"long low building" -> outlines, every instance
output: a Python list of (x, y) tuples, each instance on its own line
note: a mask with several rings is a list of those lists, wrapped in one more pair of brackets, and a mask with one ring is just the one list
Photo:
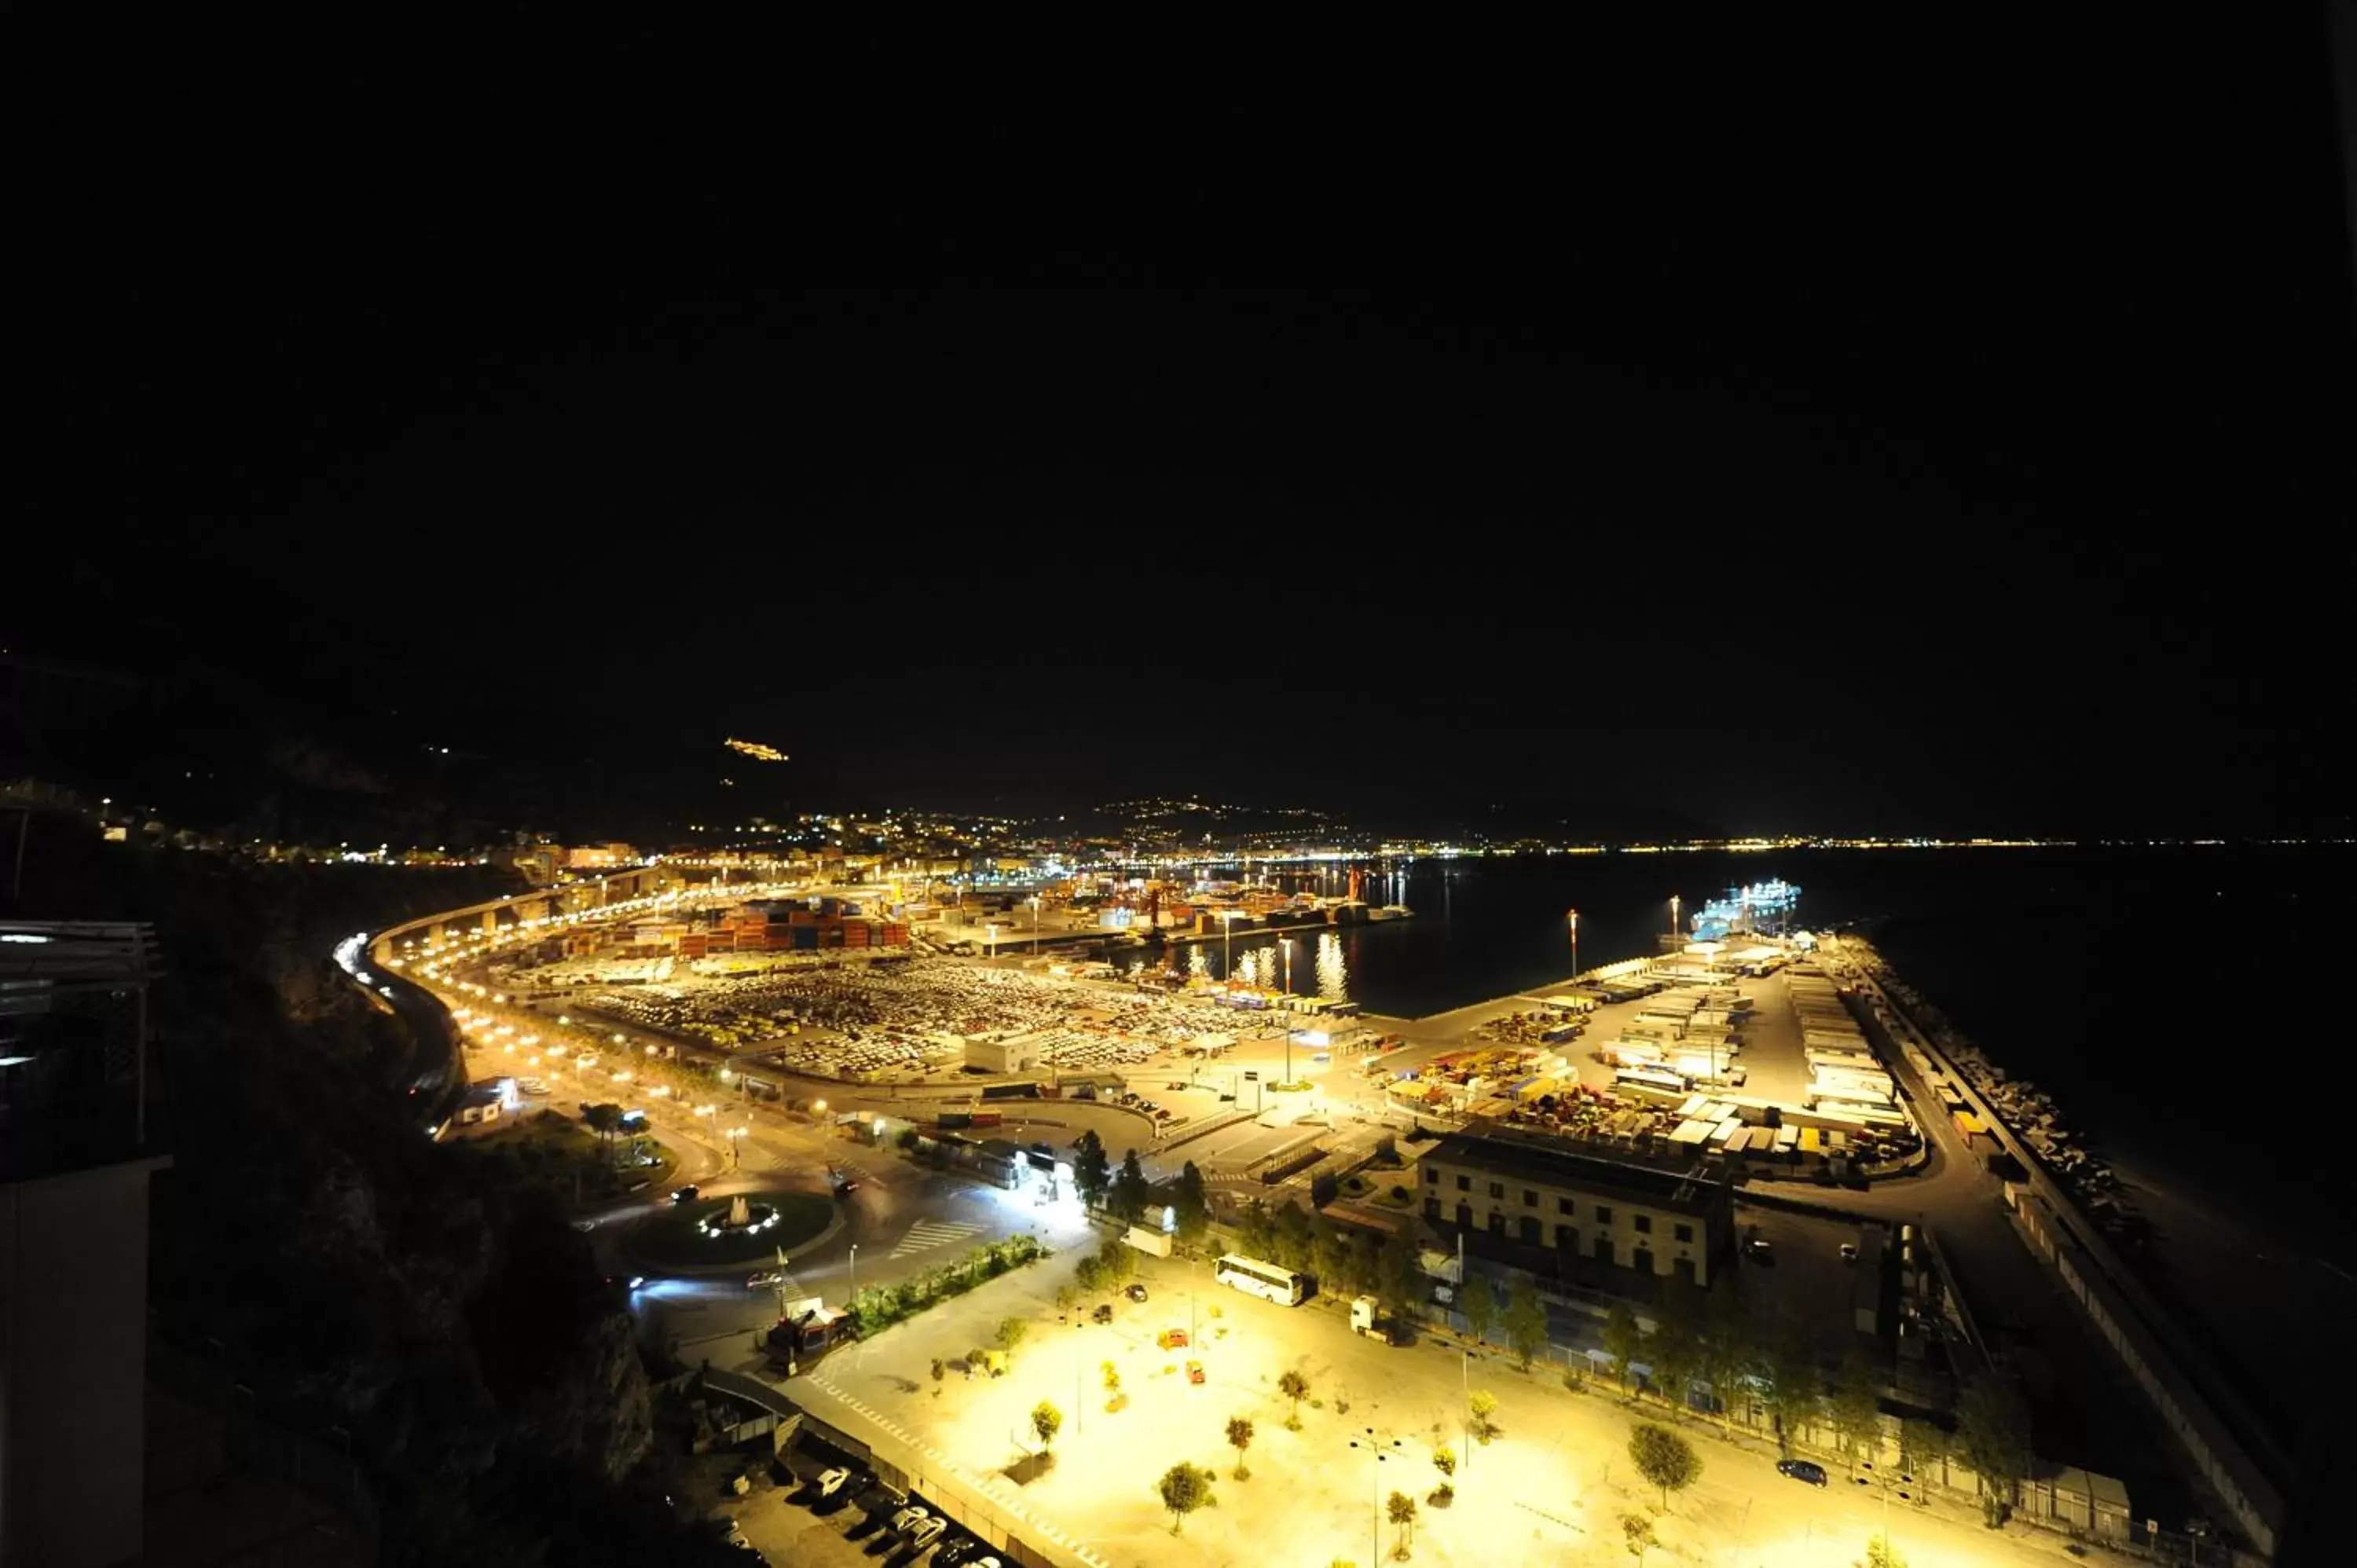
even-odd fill
[(1729, 1193), (1724, 1182), (1702, 1174), (1635, 1165), (1571, 1151), (1553, 1140), (1531, 1138), (1481, 1122), (1447, 1138), (1419, 1160), (1425, 1217), (1485, 1230), (1495, 1236), (1706, 1285), (1732, 1253), (1734, 1230)]

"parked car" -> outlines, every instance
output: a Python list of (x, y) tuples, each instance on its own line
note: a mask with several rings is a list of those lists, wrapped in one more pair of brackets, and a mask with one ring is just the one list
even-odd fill
[(1801, 1459), (1787, 1459), (1778, 1462), (1776, 1468), (1781, 1475), (1823, 1488), (1828, 1485), (1828, 1476), (1823, 1466), (1813, 1462)]
[(682, 1205), (695, 1200), (700, 1195), (700, 1187), (691, 1184), (675, 1189), (672, 1195), (672, 1201), (676, 1205)]
[(920, 1505), (911, 1503), (901, 1507), (892, 1514), (888, 1525), (889, 1531), (896, 1535), (904, 1534), (929, 1516), (927, 1509)]
[(1132, 1283), (1125, 1287), (1123, 1293), (1131, 1302), (1144, 1304), (1150, 1298), (1147, 1287), (1141, 1283)]
[(1839, 1244), (1839, 1255), (1845, 1263), (1856, 1263), (1859, 1255), (1857, 1244), (1848, 1242)]
[(1206, 1380), (1206, 1375), (1201, 1361), (1189, 1359), (1186, 1364), (1186, 1372), (1189, 1382), (1193, 1385), (1203, 1385)]
[(1747, 1241), (1747, 1251), (1754, 1260), (1765, 1261), (1772, 1257), (1772, 1244), (1765, 1238), (1754, 1236)]
[(1110, 1305), (1098, 1305), (1092, 1313), (1092, 1321), (1100, 1325), (1110, 1324), (1114, 1318), (1114, 1311)]
[(1189, 1334), (1187, 1330), (1173, 1327), (1163, 1330), (1157, 1337), (1157, 1347), (1165, 1350), (1189, 1347)]
[(947, 1520), (940, 1516), (929, 1515), (908, 1532), (907, 1542), (909, 1559), (921, 1554), (943, 1534), (947, 1528)]

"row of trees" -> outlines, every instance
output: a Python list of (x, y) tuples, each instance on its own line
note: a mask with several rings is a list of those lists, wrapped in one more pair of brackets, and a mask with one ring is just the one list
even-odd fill
[[(1706, 1387), (1724, 1409), (1746, 1396), (1758, 1400), (1773, 1419), (1781, 1445), (1787, 1449), (1800, 1428), (1821, 1422), (1847, 1466), (1878, 1449), (1884, 1438), (1879, 1399), (1884, 1378), (1861, 1344), (1854, 1342), (1828, 1381), (1798, 1326), (1786, 1319), (1765, 1342), (1759, 1341), (1731, 1290), (1705, 1294), (1680, 1279), (1667, 1283), (1654, 1326), (1649, 1332), (1626, 1305), (1614, 1306), (1602, 1331), (1603, 1349), (1624, 1387), (1631, 1363), (1646, 1364), (1661, 1398), (1682, 1406), (1695, 1385)], [(1955, 1434), (1932, 1422), (1909, 1420), (1900, 1426), (1901, 1465), (1918, 1474), (1959, 1458), (1992, 1485), (1983, 1487), (1984, 1512), (1992, 1526), (2003, 1521), (2012, 1480), (2025, 1472), (2032, 1457), (2028, 1409), (2011, 1382), (1989, 1375), (1968, 1382), (1958, 1403)]]
[(1246, 1254), (1316, 1276), (1328, 1293), (1343, 1295), (1364, 1294), (1375, 1295), (1389, 1314), (1406, 1315), (1421, 1305), (1427, 1288), (1414, 1242), (1403, 1233), (1378, 1240), (1358, 1227), (1319, 1222), (1294, 1200), (1273, 1211), (1255, 1199), (1245, 1206), (1238, 1220), (1238, 1243)]
[(1206, 1186), (1200, 1169), (1190, 1162), (1159, 1194), (1145, 1174), (1136, 1150), (1125, 1150), (1117, 1169), (1099, 1135), (1092, 1129), (1084, 1132), (1074, 1145), (1073, 1177), (1076, 1189), (1088, 1208), (1105, 1211), (1129, 1223), (1140, 1223), (1158, 1200), (1171, 1208), (1178, 1236), (1190, 1241), (1200, 1239), (1209, 1229), (1211, 1215)]

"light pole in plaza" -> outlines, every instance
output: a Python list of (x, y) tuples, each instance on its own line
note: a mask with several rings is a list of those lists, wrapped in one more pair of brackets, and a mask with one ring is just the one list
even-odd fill
[(749, 1134), (749, 1127), (741, 1125), (727, 1130), (726, 1135), (729, 1143), (730, 1169), (737, 1169), (740, 1164), (742, 1142)]
[(1283, 952), (1284, 960), (1284, 991), (1290, 996), (1290, 955), (1295, 940), (1290, 937), (1279, 938), (1279, 945)]
[(849, 1285), (846, 1305), (856, 1301), (856, 1269), (857, 1244), (852, 1243), (849, 1250)]
[(1580, 972), (1577, 960), (1578, 945), (1578, 913), (1575, 908), (1567, 912), (1567, 918), (1573, 966), (1573, 980), (1577, 980)]
[(1673, 895), (1670, 899), (1671, 922), (1670, 923), (1671, 934), (1674, 939), (1679, 934), (1679, 918), (1681, 900), (1678, 896)]
[(1363, 1437), (1351, 1439), (1351, 1448), (1370, 1454), (1374, 1462), (1371, 1467), (1371, 1561), (1379, 1562), (1381, 1558), (1380, 1542), (1381, 1503), (1383, 1465), (1403, 1455), (1403, 1444), (1397, 1438), (1386, 1443), (1378, 1441), (1372, 1427), (1363, 1428)]
[(1235, 911), (1222, 909), (1220, 913), (1223, 934), (1223, 959), (1222, 981), (1225, 983), (1232, 976), (1232, 922)]

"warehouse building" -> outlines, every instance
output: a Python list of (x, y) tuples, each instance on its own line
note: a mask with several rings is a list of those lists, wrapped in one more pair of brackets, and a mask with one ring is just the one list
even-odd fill
[(1536, 1138), (1477, 1122), (1469, 1130), (1448, 1137), (1420, 1160), (1424, 1216), (1517, 1243), (1665, 1277), (1675, 1275), (1705, 1287), (1733, 1255), (1731, 1199), (1725, 1183), (1691, 1171), (1646, 1166), (1571, 1151), (1555, 1140)]

